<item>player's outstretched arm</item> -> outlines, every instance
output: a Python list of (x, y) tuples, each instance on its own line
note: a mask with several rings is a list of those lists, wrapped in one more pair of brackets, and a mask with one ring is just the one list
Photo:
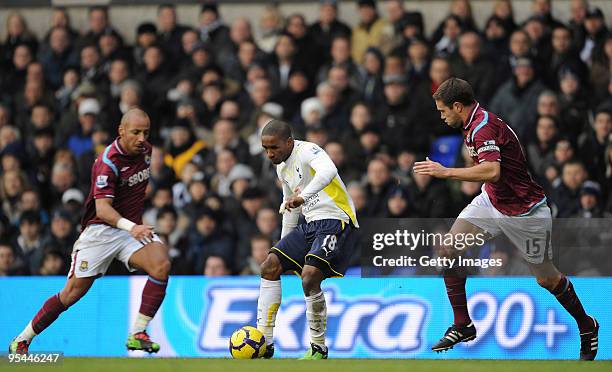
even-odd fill
[(152, 241), (153, 235), (153, 227), (148, 225), (138, 225), (131, 221), (122, 217), (113, 207), (111, 198), (100, 198), (95, 200), (96, 204), (96, 216), (108, 224), (129, 232), (136, 239), (144, 243), (148, 243)]
[(429, 175), (433, 177), (454, 179), (463, 181), (482, 182), (496, 182), (499, 180), (501, 172), (501, 164), (497, 161), (485, 161), (472, 167), (466, 168), (448, 168), (441, 165), (440, 163), (432, 161), (427, 158), (426, 161), (416, 162), (414, 166), (414, 172), (418, 174)]

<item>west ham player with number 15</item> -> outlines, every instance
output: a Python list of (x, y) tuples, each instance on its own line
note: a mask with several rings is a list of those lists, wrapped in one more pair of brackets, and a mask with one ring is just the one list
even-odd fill
[(145, 194), (150, 172), (151, 146), (147, 141), (150, 129), (150, 120), (147, 114), (139, 109), (131, 109), (123, 115), (119, 128), (119, 137), (98, 156), (92, 167), (91, 186), (82, 223), (82, 231), (73, 248), (71, 267), (65, 287), (58, 293), (49, 298), (35, 316), (9, 346), (9, 353), (26, 354), (33, 337), (39, 334), (56, 320), (58, 316), (85, 295), (96, 279), (104, 274), (115, 257), (123, 262), (131, 272), (141, 268), (148, 273), (149, 277), (144, 287), (140, 309), (131, 334), (128, 338), (126, 345), (129, 350), (143, 350), (150, 353), (159, 351), (159, 345), (151, 341), (146, 332), (146, 327), (159, 308), (165, 296), (170, 266), (167, 250), (150, 226), (142, 224)]
[[(464, 181), (483, 182), (482, 192), (462, 211), (451, 228), (451, 234), (485, 234), (489, 237), (504, 234), (521, 252), (540, 285), (549, 291), (576, 321), (580, 332), (580, 360), (593, 360), (597, 354), (599, 325), (595, 318), (587, 315), (569, 279), (559, 272), (552, 262), (551, 237), (552, 226), (551, 215), (543, 190), (532, 178), (527, 170), (526, 159), (519, 141), (513, 130), (497, 116), (485, 110), (475, 101), (472, 88), (465, 80), (451, 78), (442, 83), (433, 96), (437, 107), (448, 126), (463, 129), (464, 140), (475, 165), (468, 168), (447, 168), (436, 162), (429, 160), (415, 163), (414, 169), (415, 173)], [(454, 323), (431, 349), (438, 352), (451, 349), (455, 344), (476, 339), (476, 330), (468, 313), (465, 290), (466, 276), (461, 267), (446, 269), (443, 274), (448, 296), (454, 313)], [(457, 251), (448, 246), (445, 255), (456, 255)]]

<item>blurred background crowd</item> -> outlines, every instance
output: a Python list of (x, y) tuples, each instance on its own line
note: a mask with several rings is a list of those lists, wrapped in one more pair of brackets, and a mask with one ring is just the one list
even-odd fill
[[(280, 235), (279, 206), (281, 195), (274, 168), (261, 150), (260, 135), (263, 125), (273, 118), (291, 122), (296, 138), (316, 142), (330, 154), (356, 205), (358, 217), (454, 217), (481, 191), (478, 183), (437, 180), (411, 173), (413, 162), (427, 156), (449, 166), (471, 166), (459, 133), (444, 125), (430, 96), (447, 77), (456, 76), (470, 81), (480, 104), (509, 123), (521, 139), (533, 176), (544, 186), (555, 217), (610, 217), (612, 174), (612, 38), (604, 12), (582, 0), (571, 0), (568, 20), (552, 17), (550, 0), (532, 0), (532, 15), (520, 22), (514, 19), (511, 0), (491, 0), (491, 12), (483, 29), (475, 26), (470, 0), (453, 0), (432, 34), (425, 34), (423, 14), (405, 9), (403, 1), (357, 0), (358, 24), (344, 23), (335, 0), (324, 0), (311, 5), (318, 8), (318, 20), (309, 24), (301, 13), (286, 14), (269, 4), (257, 22), (245, 15), (224, 23), (223, 6), (209, 1), (201, 6), (198, 24), (181, 24), (173, 4), (158, 5), (156, 20), (134, 22), (135, 43), (129, 45), (113, 25), (106, 7), (90, 7), (87, 28), (78, 30), (72, 27), (66, 8), (54, 8), (47, 34), (37, 38), (18, 11), (7, 16), (6, 37), (0, 44), (0, 275), (56, 275), (68, 272), (72, 246), (80, 230), (80, 219), (90, 186), (91, 163), (116, 136), (121, 115), (132, 107), (141, 107), (151, 115), (153, 152), (150, 184), (144, 218), (169, 245), (174, 274), (218, 275), (259, 274), (259, 264)], [(126, 268), (116, 263), (108, 274), (126, 274)]]

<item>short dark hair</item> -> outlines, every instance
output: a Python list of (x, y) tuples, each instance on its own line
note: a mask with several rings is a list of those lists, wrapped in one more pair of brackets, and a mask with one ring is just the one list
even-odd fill
[(19, 221), (19, 225), (21, 225), (26, 222), (30, 224), (40, 224), (40, 215), (37, 211), (31, 210), (25, 210), (20, 217)]
[(164, 9), (171, 9), (175, 10), (176, 8), (174, 4), (170, 3), (163, 3), (158, 6), (158, 15), (160, 11)]
[(108, 7), (106, 6), (100, 5), (96, 5), (89, 8), (88, 13), (89, 14), (93, 13), (95, 11), (102, 11), (107, 17), (108, 15)]
[(474, 93), (472, 88), (467, 81), (453, 77), (448, 79), (441, 84), (433, 95), (434, 100), (440, 100), (447, 106), (451, 106), (455, 101), (467, 106), (474, 102)]
[(282, 141), (292, 137), (292, 131), (290, 125), (284, 121), (278, 120), (273, 119), (265, 126), (262, 132), (262, 136), (272, 136), (279, 137)]

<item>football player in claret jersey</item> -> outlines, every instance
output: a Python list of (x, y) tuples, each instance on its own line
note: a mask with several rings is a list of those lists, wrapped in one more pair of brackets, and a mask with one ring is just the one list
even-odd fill
[[(263, 128), (261, 141), (268, 157), (276, 166), (278, 178), (282, 182), (283, 198), (280, 211), (283, 215), (281, 239), (270, 251), (268, 256), (261, 266), (261, 281), (257, 312), (257, 327), (264, 334), (267, 346), (265, 358), (271, 358), (274, 352), (273, 337), (276, 315), (281, 302), (281, 273), (289, 271), (300, 273), (306, 302), (306, 315), (312, 345), (302, 359), (327, 359), (328, 351), (325, 342), (327, 315), (325, 298), (320, 286), (326, 277), (342, 277), (354, 252), (356, 235), (355, 231), (358, 227), (354, 205), (339, 175), (336, 167), (325, 151), (313, 143), (293, 139), (289, 124), (274, 119)], [(304, 215), (306, 222), (298, 225), (299, 213)]]
[[(465, 144), (475, 164), (468, 168), (447, 168), (436, 162), (429, 160), (415, 163), (414, 172), (435, 177), (477, 182), (484, 182), (481, 193), (462, 211), (451, 228), (450, 234), (484, 234), (489, 237), (504, 234), (521, 252), (540, 285), (549, 291), (576, 321), (580, 332), (580, 359), (593, 360), (597, 354), (599, 325), (595, 318), (586, 314), (570, 280), (558, 271), (552, 261), (551, 237), (552, 227), (551, 214), (542, 187), (533, 180), (527, 169), (527, 162), (518, 138), (509, 125), (492, 113), (487, 111), (475, 101), (472, 88), (465, 80), (450, 78), (440, 85), (433, 97), (443, 120), (452, 128), (462, 128)], [(444, 270), (443, 274), (448, 296), (454, 313), (454, 323), (431, 349), (438, 352), (450, 349), (456, 344), (476, 339), (476, 329), (469, 316), (465, 291), (466, 275), (460, 266)], [(449, 246), (444, 253), (448, 255), (456, 255), (458, 251)]]
[(132, 332), (129, 336), (126, 345), (129, 350), (143, 350), (150, 353), (159, 351), (159, 345), (151, 341), (146, 332), (146, 327), (159, 308), (164, 298), (170, 269), (170, 263), (166, 248), (154, 232), (153, 227), (141, 224), (144, 208), (145, 192), (150, 174), (150, 163), (152, 147), (147, 141), (150, 129), (150, 120), (147, 114), (139, 109), (131, 109), (123, 115), (119, 128), (119, 136), (97, 158), (92, 167), (90, 192), (86, 201), (86, 208), (82, 222), (82, 231), (73, 248), (71, 267), (65, 287), (58, 293), (49, 298), (35, 316), (9, 346), (9, 353), (26, 354), (33, 338), (53, 323), (59, 315), (85, 295), (96, 279), (104, 274), (115, 257), (123, 262), (131, 272), (140, 268), (149, 274), (142, 295), (141, 305)]

